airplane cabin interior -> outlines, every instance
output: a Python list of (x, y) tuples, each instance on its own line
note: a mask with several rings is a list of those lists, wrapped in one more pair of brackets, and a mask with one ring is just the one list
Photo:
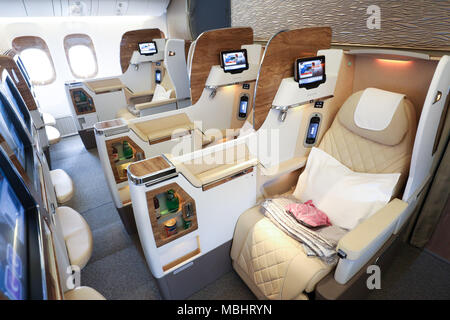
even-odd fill
[(1, 0), (0, 5), (0, 300), (248, 300), (335, 300), (450, 300), (450, 169), (449, 135), (450, 131), (450, 30), (448, 1), (403, 1), (401, 7), (392, 1), (341, 1), (339, 6), (327, 1), (151, 0), (35, 0)]

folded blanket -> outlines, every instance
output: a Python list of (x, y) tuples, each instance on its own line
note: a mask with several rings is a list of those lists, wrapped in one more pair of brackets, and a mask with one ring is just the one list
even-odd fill
[(340, 238), (347, 233), (347, 230), (334, 226), (330, 226), (314, 230), (302, 225), (289, 213), (285, 209), (286, 206), (297, 201), (287, 198), (268, 199), (262, 203), (262, 206), (265, 210), (265, 215), (279, 228), (293, 238), (302, 243), (308, 256), (316, 256), (326, 263), (329, 264), (335, 264), (338, 259), (336, 250), (336, 246)]

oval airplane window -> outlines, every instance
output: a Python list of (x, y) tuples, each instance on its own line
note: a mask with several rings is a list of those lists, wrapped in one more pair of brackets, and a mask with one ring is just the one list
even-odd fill
[(39, 85), (43, 85), (51, 83), (55, 78), (55, 74), (52, 63), (48, 57), (47, 53), (40, 49), (32, 48), (21, 50), (20, 56), (28, 71), (30, 78), (34, 84)]
[(84, 34), (69, 34), (64, 39), (64, 46), (66, 54), (67, 61), (69, 65), (71, 71), (74, 77), (79, 78), (85, 79), (95, 77), (98, 72), (98, 68), (96, 55), (94, 47), (92, 40), (88, 35)]
[(95, 57), (91, 49), (84, 45), (73, 45), (68, 51), (68, 55), (69, 63), (71, 67), (73, 75), (79, 78), (90, 78), (95, 76), (97, 72), (97, 69)]

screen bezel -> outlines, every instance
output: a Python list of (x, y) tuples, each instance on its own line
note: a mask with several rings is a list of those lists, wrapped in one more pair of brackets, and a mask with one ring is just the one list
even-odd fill
[[(296, 80), (300, 88), (304, 88), (309, 89), (316, 88), (321, 84), (326, 82), (326, 70), (325, 57), (326, 56), (322, 55), (320, 56), (308, 57), (304, 58), (300, 58), (296, 59), (295, 64), (295, 82)], [(310, 83), (300, 84), (300, 71), (299, 64), (302, 63), (310, 61), (314, 61), (315, 60), (320, 60), (323, 65), (323, 79), (321, 80)]]
[[(154, 55), (158, 53), (158, 49), (157, 45), (155, 41), (147, 41), (145, 42), (139, 42), (138, 45), (138, 51), (141, 55), (148, 56)], [(150, 44), (148, 43), (153, 43), (155, 47), (155, 52), (153, 53), (142, 53), (141, 50), (140, 45), (143, 44)]]
[[(246, 49), (242, 49), (238, 50), (235, 50), (221, 51), (220, 55), (221, 65), (221, 66), (224, 71), (225, 72), (232, 73), (240, 73), (244, 71), (249, 69), (249, 64), (248, 60), (247, 51)], [(225, 67), (224, 59), (224, 55), (232, 53), (239, 53), (237, 52), (242, 52), (244, 55), (246, 62), (244, 68), (235, 69), (231, 70), (226, 70)]]

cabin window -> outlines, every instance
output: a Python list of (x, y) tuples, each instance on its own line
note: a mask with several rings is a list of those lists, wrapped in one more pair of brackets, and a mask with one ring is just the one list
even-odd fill
[(91, 39), (88, 35), (82, 34), (73, 34), (67, 35), (64, 39), (64, 46), (66, 54), (67, 61), (74, 77), (83, 79), (92, 78), (96, 76), (98, 72), (98, 68), (95, 50)]
[(55, 81), (56, 75), (51, 55), (46, 43), (42, 38), (32, 36), (16, 37), (12, 43), (13, 47), (20, 55), (21, 60), (25, 65), (32, 83), (36, 85), (47, 85)]

